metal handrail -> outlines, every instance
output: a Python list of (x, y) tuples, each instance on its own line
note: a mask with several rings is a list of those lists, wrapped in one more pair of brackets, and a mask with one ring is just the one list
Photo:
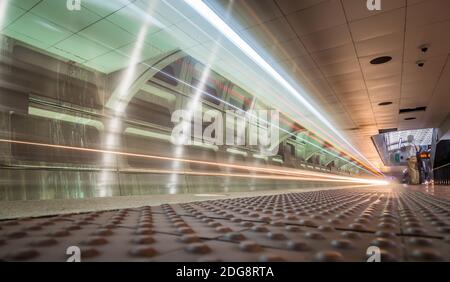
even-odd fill
[(445, 167), (450, 166), (450, 163), (446, 164), (442, 166), (435, 168), (433, 168), (433, 171), (438, 170)]

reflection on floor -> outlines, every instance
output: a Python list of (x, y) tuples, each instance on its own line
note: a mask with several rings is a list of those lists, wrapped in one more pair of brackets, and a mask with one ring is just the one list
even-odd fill
[(424, 193), (417, 188), (401, 187), (390, 188), (382, 187), (340, 189), (290, 193), (230, 199), (223, 199), (181, 204), (170, 204), (76, 214), (2, 221), (0, 227), (0, 259), (10, 261), (63, 261), (67, 259), (66, 250), (67, 246), (78, 246), (81, 250), (82, 261), (366, 261), (367, 257), (381, 252), (381, 261), (450, 261), (450, 200), (432, 195), (430, 191)]

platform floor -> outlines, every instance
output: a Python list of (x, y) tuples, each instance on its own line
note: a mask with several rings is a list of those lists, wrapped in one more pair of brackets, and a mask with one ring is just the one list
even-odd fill
[(70, 246), (80, 247), (82, 261), (367, 261), (367, 251), (381, 250), (381, 261), (450, 261), (450, 202), (448, 187), (416, 187), (394, 186), (396, 187), (345, 188), (315, 191), (278, 191), (274, 194), (267, 190), (264, 195), (228, 195), (224, 198), (177, 204), (167, 204), (152, 206), (147, 204), (137, 207), (57, 215), (44, 217), (4, 220), (0, 222), (0, 259), (7, 261), (65, 261), (68, 257), (65, 250)]

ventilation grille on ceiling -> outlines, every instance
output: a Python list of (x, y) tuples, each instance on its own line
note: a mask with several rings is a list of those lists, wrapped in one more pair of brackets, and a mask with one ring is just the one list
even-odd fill
[(417, 112), (426, 111), (427, 107), (418, 107), (416, 108), (410, 108), (400, 109), (399, 113), (401, 114), (408, 113)]

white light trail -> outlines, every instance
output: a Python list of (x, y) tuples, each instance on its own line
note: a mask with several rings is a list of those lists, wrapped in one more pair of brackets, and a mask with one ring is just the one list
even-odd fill
[(342, 136), (338, 130), (334, 128), (330, 122), (310, 103), (285, 79), (267, 62), (248, 44), (212, 10), (203, 1), (195, 0), (183, 0), (202, 16), (213, 26), (224, 35), (237, 47), (243, 52), (252, 60), (284, 87), (287, 91), (297, 99), (334, 133), (360, 156), (378, 172), (382, 172), (374, 165), (348, 141)]

